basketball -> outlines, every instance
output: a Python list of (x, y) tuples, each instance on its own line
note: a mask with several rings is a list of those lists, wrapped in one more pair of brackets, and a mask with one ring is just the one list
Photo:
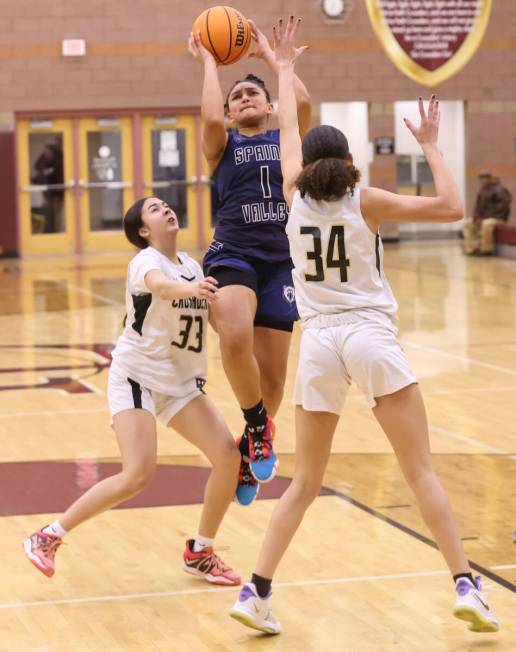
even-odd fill
[(243, 57), (248, 50), (251, 40), (251, 31), (246, 18), (242, 13), (229, 6), (216, 6), (206, 10), (200, 14), (193, 24), (192, 31), (200, 30), (201, 40), (205, 48), (209, 50), (219, 64), (226, 65), (233, 64)]

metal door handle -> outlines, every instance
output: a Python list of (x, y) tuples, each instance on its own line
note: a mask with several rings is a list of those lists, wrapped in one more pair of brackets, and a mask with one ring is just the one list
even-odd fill
[(173, 187), (184, 187), (190, 185), (190, 182), (187, 180), (181, 180), (171, 179), (173, 180), (163, 181), (145, 182), (144, 184), (145, 188), (163, 189)]
[(104, 188), (107, 189), (120, 189), (131, 188), (133, 184), (129, 181), (93, 182), (86, 182), (82, 180), (79, 180), (78, 184), (81, 188), (88, 189)]
[(64, 190), (74, 188), (76, 183), (77, 182), (73, 181), (65, 184), (32, 184), (21, 186), (21, 190), (24, 192), (43, 192), (53, 190)]
[[(166, 181), (156, 181), (150, 182), (148, 181), (144, 183), (144, 187), (149, 188), (154, 188), (156, 189), (174, 187), (181, 187), (197, 185), (199, 181), (198, 177), (194, 176), (189, 179), (179, 180), (175, 179), (171, 179)], [(203, 176), (199, 178), (201, 184), (211, 184), (211, 179), (207, 176)]]

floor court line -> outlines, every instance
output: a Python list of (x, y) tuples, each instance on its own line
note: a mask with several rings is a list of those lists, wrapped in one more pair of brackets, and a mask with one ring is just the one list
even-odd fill
[[(386, 515), (374, 508), (340, 491), (331, 489), (333, 495), (341, 500), (382, 521), (434, 549), (438, 551), (438, 546), (432, 539), (409, 527), (391, 517)], [(471, 560), (468, 560), (471, 568), (503, 587), (516, 594), (516, 584), (511, 582), (487, 568)]]
[(507, 456), (512, 460), (516, 460), (516, 455), (512, 455), (507, 451), (490, 445), (478, 440), (464, 436), (449, 430), (429, 424), (429, 429), (434, 432), (438, 433), (447, 437), (482, 448), (492, 453)]
[(516, 376), (516, 370), (489, 363), (486, 363), (475, 359), (446, 352), (439, 349), (417, 344), (406, 340), (402, 340), (402, 345), (417, 350), (424, 351), (460, 361), (484, 368), (493, 370), (513, 376)]
[(493, 570), (501, 570), (516, 569), (516, 564), (508, 564), (510, 565), (505, 565), (491, 566), (489, 567)]
[(79, 293), (85, 294), (90, 296), (109, 305), (124, 308), (124, 304), (108, 298), (104, 296), (81, 287), (66, 281), (62, 281), (54, 279), (49, 277), (50, 278), (45, 279), (63, 287), (71, 289)]
[(516, 392), (516, 385), (504, 385), (500, 386), (495, 386), (475, 388), (469, 388), (450, 390), (423, 390), (423, 397), (430, 396), (442, 396), (462, 394), (466, 395), (479, 393), (498, 392), (511, 391)]
[[(99, 408), (68, 410), (44, 411), (11, 412), (0, 412), (0, 418), (20, 417), (49, 416), (84, 414), (104, 413), (108, 414), (108, 408), (107, 407)], [(214, 401), (216, 405), (225, 407), (234, 406), (236, 402), (224, 401)], [(106, 393), (95, 386), (95, 395), (105, 394)], [(84, 382), (79, 376), (77, 380)]]
[[(9, 609), (74, 604), (81, 604), (133, 600), (151, 599), (224, 592), (229, 593), (230, 588), (234, 591), (236, 587), (207, 587), (198, 589), (186, 589), (174, 591), (137, 593), (131, 594), (94, 596), (56, 600), (49, 600), (9, 603), (0, 603), (0, 609)], [(275, 589), (310, 586), (318, 586), (393, 580), (411, 578), (419, 578), (449, 575), (449, 571), (445, 570), (413, 572), (391, 574), (349, 577), (314, 580), (304, 580), (292, 582), (282, 582), (273, 584)]]

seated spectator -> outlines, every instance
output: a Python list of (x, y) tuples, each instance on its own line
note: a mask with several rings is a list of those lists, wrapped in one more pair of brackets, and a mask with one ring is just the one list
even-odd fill
[(509, 217), (512, 195), (491, 172), (485, 171), (478, 175), (481, 185), (476, 201), (473, 218), (466, 219), (463, 227), (464, 247), (466, 255), (491, 255), (494, 251), (494, 233), (497, 225), (507, 221)]

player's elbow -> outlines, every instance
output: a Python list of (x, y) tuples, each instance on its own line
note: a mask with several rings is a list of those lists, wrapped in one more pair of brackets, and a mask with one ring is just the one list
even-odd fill
[(445, 221), (449, 222), (453, 222), (461, 220), (464, 216), (464, 209), (462, 203), (459, 201), (448, 206), (446, 212), (446, 219)]
[(441, 197), (435, 206), (435, 220), (441, 222), (452, 222), (457, 221), (463, 218), (464, 211), (462, 203), (459, 199), (451, 200), (449, 198)]
[(311, 112), (311, 99), (309, 94), (306, 90), (296, 96), (298, 112)]

